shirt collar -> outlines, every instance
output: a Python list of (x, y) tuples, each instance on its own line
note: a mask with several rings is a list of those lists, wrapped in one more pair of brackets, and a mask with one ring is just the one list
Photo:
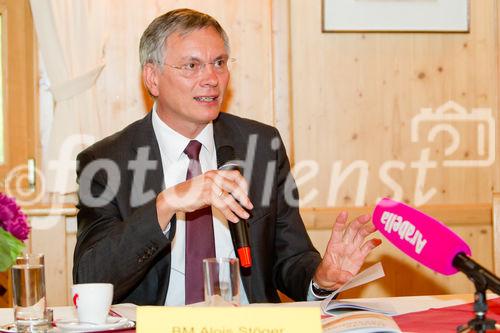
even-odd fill
[[(158, 139), (160, 146), (170, 161), (177, 161), (181, 158), (186, 147), (191, 140), (188, 138), (177, 132), (162, 121), (157, 113), (157, 104), (154, 103), (152, 111), (152, 116), (153, 128)], [(199, 141), (202, 145), (202, 149), (206, 150), (208, 157), (212, 155), (215, 149), (215, 145), (213, 131), (213, 123), (209, 122), (194, 140)]]

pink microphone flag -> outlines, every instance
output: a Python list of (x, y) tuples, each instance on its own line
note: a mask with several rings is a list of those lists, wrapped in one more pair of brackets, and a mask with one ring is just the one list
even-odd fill
[(463, 239), (457, 235), (442, 223), (431, 217), (411, 207), (388, 198), (384, 198), (377, 205), (373, 213), (373, 222), (376, 228), (389, 240), (398, 248), (413, 259), (435, 271), (445, 275), (450, 275), (459, 271), (452, 265), (453, 259), (458, 253), (462, 252), (467, 255), (471, 254), (470, 248)]

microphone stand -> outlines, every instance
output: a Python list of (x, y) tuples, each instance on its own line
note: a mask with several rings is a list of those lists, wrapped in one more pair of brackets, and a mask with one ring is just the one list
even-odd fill
[(473, 308), (475, 313), (475, 317), (467, 322), (469, 323), (458, 326), (456, 330), (459, 333), (474, 331), (478, 333), (484, 333), (488, 330), (496, 330), (496, 320), (486, 318), (488, 307), (486, 297), (486, 290), (491, 289), (497, 292), (499, 287), (498, 278), (468, 257), (464, 253), (460, 253), (453, 259), (453, 266), (454, 266), (467, 275), (468, 279), (474, 283), (476, 290), (474, 296), (474, 301)]
[(476, 289), (474, 296), (474, 303), (473, 308), (476, 316), (472, 319), (466, 324), (461, 325), (456, 328), (457, 333), (470, 332), (468, 331), (472, 330), (479, 333), (484, 333), (488, 330), (495, 330), (496, 324), (495, 320), (486, 318), (486, 314), (488, 309), (486, 298), (486, 289), (483, 284), (474, 282)]

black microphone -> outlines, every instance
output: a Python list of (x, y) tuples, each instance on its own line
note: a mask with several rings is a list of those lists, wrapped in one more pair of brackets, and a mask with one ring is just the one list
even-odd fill
[[(248, 224), (246, 220), (240, 220), (240, 221), (236, 223), (229, 222), (228, 224), (233, 244), (237, 252), (241, 266), (245, 268), (250, 268), (252, 265), (252, 261), (249, 235)], [(223, 146), (217, 149), (218, 170), (236, 170), (243, 174), (241, 166), (235, 160), (234, 149), (230, 146)]]
[(496, 294), (500, 295), (500, 278), (499, 278), (482, 266), (466, 255), (466, 254), (462, 252), (457, 254), (454, 258), (452, 262), (453, 266), (464, 273), (472, 281), (480, 286), (485, 289), (489, 289), (496, 293)]

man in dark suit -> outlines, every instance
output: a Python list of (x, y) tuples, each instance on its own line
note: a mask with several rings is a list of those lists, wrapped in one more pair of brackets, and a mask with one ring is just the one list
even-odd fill
[[(140, 53), (144, 82), (155, 103), (152, 111), (144, 118), (81, 152), (78, 157), (79, 203), (77, 244), (75, 250), (73, 274), (75, 283), (109, 282), (114, 284), (114, 302), (132, 302), (138, 304), (175, 305), (192, 303), (202, 299), (203, 291), (200, 280), (201, 262), (191, 259), (194, 252), (207, 251), (217, 257), (236, 257), (227, 224), (248, 220), (253, 267), (241, 269), (242, 302), (279, 302), (277, 289), (296, 300), (315, 299), (337, 288), (358, 272), (367, 254), (381, 242), (377, 239), (365, 240), (374, 230), (367, 216), (362, 216), (347, 224), (347, 213), (340, 214), (333, 228), (332, 235), (323, 260), (312, 245), (296, 206), (298, 195), (284, 147), (276, 128), (220, 112), (229, 77), (229, 44), (224, 30), (211, 16), (191, 10), (182, 9), (169, 12), (155, 19), (141, 37)], [(221, 163), (219, 153), (223, 147), (231, 149), (235, 158), (244, 160), (244, 177), (237, 171), (216, 170)]]

